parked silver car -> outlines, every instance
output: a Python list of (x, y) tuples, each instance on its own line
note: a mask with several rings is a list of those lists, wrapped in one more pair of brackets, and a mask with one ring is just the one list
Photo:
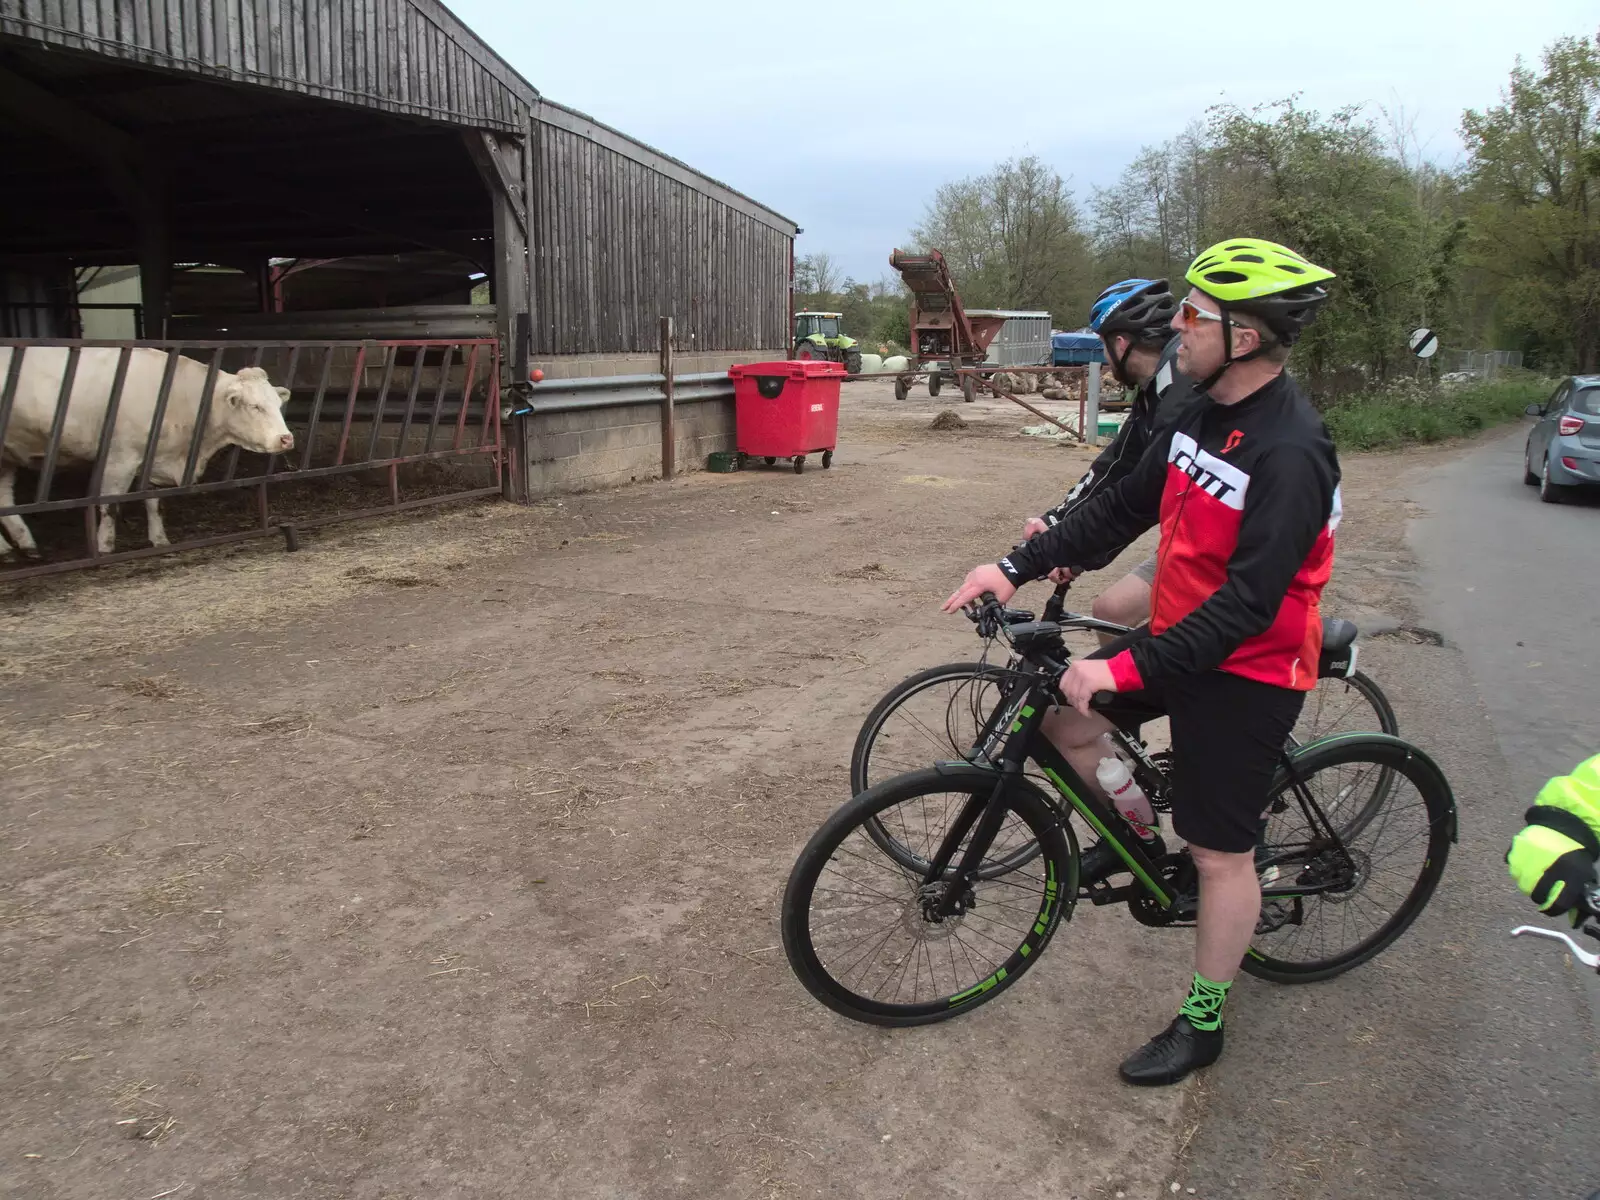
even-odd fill
[(1525, 483), (1539, 486), (1541, 499), (1548, 503), (1561, 503), (1576, 487), (1600, 487), (1600, 374), (1567, 377), (1547, 402), (1528, 406), (1526, 414), (1540, 418), (1529, 433), (1525, 454)]

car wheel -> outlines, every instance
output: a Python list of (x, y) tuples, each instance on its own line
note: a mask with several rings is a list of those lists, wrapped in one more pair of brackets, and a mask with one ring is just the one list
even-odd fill
[(1558, 504), (1563, 502), (1568, 490), (1565, 486), (1552, 483), (1550, 479), (1550, 466), (1548, 453), (1544, 459), (1539, 481), (1539, 493), (1541, 501), (1551, 504)]
[(1525, 447), (1524, 466), (1524, 484), (1531, 486), (1536, 486), (1540, 484), (1540, 477), (1531, 469), (1531, 438)]

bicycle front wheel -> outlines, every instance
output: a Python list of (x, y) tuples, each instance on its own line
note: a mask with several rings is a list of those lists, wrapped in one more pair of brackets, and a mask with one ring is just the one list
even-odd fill
[[(1258, 855), (1263, 887), (1262, 914), (1254, 943), (1241, 964), (1247, 973), (1282, 984), (1326, 980), (1371, 959), (1398, 938), (1418, 916), (1436, 889), (1457, 830), (1454, 797), (1442, 773), (1428, 756), (1401, 740), (1373, 733), (1329, 738), (1294, 752), (1275, 781), (1267, 831)], [(1390, 780), (1383, 802), (1354, 831), (1338, 817), (1350, 796), (1370, 796), (1376, 777), (1384, 772)]]
[(1002, 697), (1005, 668), (981, 662), (960, 662), (941, 665), (916, 673), (897, 684), (878, 701), (864, 721), (853, 748), (851, 760), (851, 794), (859, 794), (878, 782), (929, 766), (935, 762), (966, 757), (974, 748), (988, 719)]
[[(999, 712), (1003, 699), (1008, 670), (985, 662), (949, 663), (916, 673), (895, 686), (879, 700), (861, 726), (851, 757), (852, 794), (859, 794), (876, 783), (944, 761), (959, 759), (972, 762), (998, 751), (1007, 727)], [(897, 841), (892, 830), (876, 817), (867, 822), (866, 831), (878, 847), (910, 872), (922, 873), (928, 865), (912, 848)], [(989, 868), (996, 875), (1025, 865), (1040, 852), (1036, 845), (1017, 845), (1009, 856)], [(1047, 782), (1030, 763), (1024, 770), (1043, 786)]]
[[(806, 989), (831, 1009), (856, 1021), (893, 1027), (926, 1024), (967, 1012), (1009, 988), (1036, 959), (1077, 897), (1078, 857), (1076, 842), (1060, 813), (1032, 781), (1014, 777), (1004, 783), (1002, 824), (950, 916), (937, 912), (950, 876), (930, 882), (883, 851), (866, 830), (870, 821), (893, 829), (895, 844), (909, 848), (921, 861), (930, 862), (960, 815), (989, 804), (1003, 776), (977, 767), (950, 766), (914, 772), (882, 782), (848, 801), (813, 836), (794, 866), (782, 902), (782, 941), (791, 967)], [(996, 874), (993, 867), (1025, 845), (1036, 847), (1026, 866)], [(960, 862), (971, 832), (952, 861)]]

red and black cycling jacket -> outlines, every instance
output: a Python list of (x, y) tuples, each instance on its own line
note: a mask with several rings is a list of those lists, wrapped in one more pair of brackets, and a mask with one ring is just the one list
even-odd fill
[(1315, 685), (1321, 642), (1320, 594), (1331, 573), (1334, 532), (1340, 520), (1339, 464), (1326, 428), (1304, 395), (1288, 375), (1281, 375), (1236, 405), (1221, 405), (1202, 395), (1167, 424), (1129, 475), (1015, 551), (998, 565), (1018, 585), (1129, 542), (1159, 521), (1161, 532), (1149, 638), (1109, 661), (1119, 691), (1134, 690), (1159, 680), (1216, 669), (1281, 687), (1307, 691)]

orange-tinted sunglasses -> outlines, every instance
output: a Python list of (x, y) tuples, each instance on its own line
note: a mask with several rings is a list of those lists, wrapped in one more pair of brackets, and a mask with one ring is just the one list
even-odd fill
[(1221, 315), (1201, 308), (1188, 298), (1179, 301), (1179, 311), (1185, 323), (1190, 323), (1203, 320), (1224, 323), (1226, 319)]

